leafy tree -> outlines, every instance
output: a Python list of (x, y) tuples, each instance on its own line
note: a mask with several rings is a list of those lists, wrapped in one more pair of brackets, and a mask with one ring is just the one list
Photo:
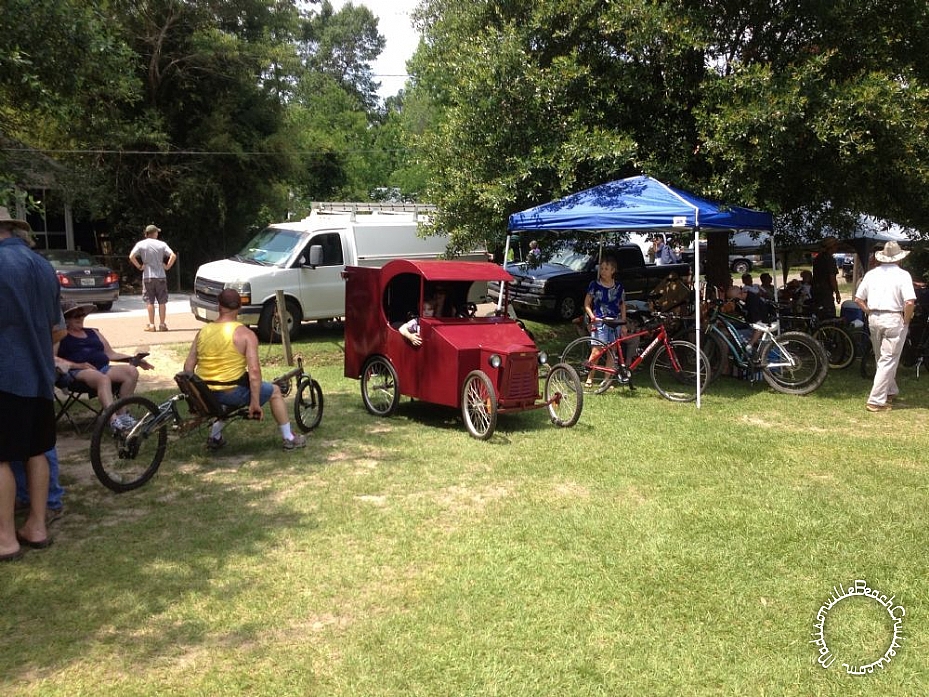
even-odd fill
[(378, 101), (377, 92), (380, 85), (374, 81), (371, 64), (383, 50), (386, 40), (377, 30), (377, 19), (367, 7), (349, 2), (336, 13), (328, 0), (323, 0), (319, 12), (302, 21), (300, 55), (309, 73), (319, 72), (332, 78), (349, 94), (355, 96), (362, 107), (368, 110), (375, 110)]
[(411, 63), (415, 95), (434, 104), (434, 120), (419, 137), (433, 185), (429, 195), (442, 209), (444, 224), (468, 241), (502, 235), (508, 213), (603, 181), (643, 172), (709, 197), (773, 211), (783, 223), (843, 224), (862, 211), (929, 230), (926, 51), (929, 6), (916, 0), (876, 0), (866, 3), (788, 3), (679, 0), (597, 2), (593, 0), (477, 0), (471, 3), (425, 0), (417, 16), (425, 40)]
[(378, 86), (371, 80), (370, 63), (384, 45), (368, 9), (349, 6), (335, 13), (328, 2), (297, 5), (294, 0), (108, 0), (99, 4), (72, 0), (9, 1), (0, 21), (10, 24), (0, 43), (0, 129), (32, 146), (53, 152), (77, 174), (67, 183), (73, 199), (95, 220), (106, 219), (119, 252), (133, 242), (145, 224), (156, 220), (185, 259), (184, 269), (191, 274), (200, 261), (234, 251), (255, 228), (299, 212), (307, 200), (335, 197), (360, 198), (388, 178), (388, 164), (370, 159), (382, 111), (370, 107)]

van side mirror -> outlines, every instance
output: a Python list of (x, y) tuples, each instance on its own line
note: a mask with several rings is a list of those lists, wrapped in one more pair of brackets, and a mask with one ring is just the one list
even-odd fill
[(315, 268), (323, 263), (323, 250), (321, 245), (310, 245), (308, 264), (311, 268)]

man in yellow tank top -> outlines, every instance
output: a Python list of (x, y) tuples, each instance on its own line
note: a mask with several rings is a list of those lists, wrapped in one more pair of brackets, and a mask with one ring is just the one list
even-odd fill
[[(184, 371), (195, 372), (210, 385), (220, 403), (232, 407), (248, 405), (250, 418), (261, 420), (263, 416), (262, 405), (269, 401), (272, 414), (280, 429), (284, 450), (306, 447), (306, 436), (293, 433), (282, 394), (276, 384), (263, 382), (258, 355), (258, 344), (256, 336), (248, 327), (237, 321), (241, 300), (238, 293), (232, 289), (225, 289), (218, 295), (219, 315), (217, 319), (200, 330), (192, 345), (184, 366)], [(226, 443), (221, 433), (225, 422), (215, 421), (206, 446), (213, 451)]]

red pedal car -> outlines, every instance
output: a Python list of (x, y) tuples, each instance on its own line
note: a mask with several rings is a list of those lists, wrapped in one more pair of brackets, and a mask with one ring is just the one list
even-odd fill
[[(392, 260), (382, 268), (348, 266), (343, 273), (346, 280), (345, 355), (344, 376), (361, 380), (361, 393), (366, 409), (374, 415), (389, 416), (397, 410), (401, 396), (460, 409), (467, 429), (478, 440), (492, 437), (499, 414), (547, 407), (552, 422), (564, 428), (575, 425), (583, 407), (583, 389), (576, 371), (566, 363), (552, 366), (544, 380), (544, 394), (540, 394), (539, 368), (548, 360), (517, 321), (501, 313), (479, 318), (476, 304), (467, 301), (472, 284), (513, 280), (510, 274), (495, 264), (478, 262)], [(434, 299), (437, 290), (445, 293), (445, 304), (436, 314), (449, 316), (422, 317), (423, 299)], [(398, 329), (411, 318), (418, 316), (421, 345), (415, 347)]]

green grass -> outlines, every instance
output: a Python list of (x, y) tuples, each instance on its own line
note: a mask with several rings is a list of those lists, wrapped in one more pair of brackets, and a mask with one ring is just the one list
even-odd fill
[[(304, 452), (282, 453), (273, 424), (237, 422), (225, 432), (230, 444), (218, 455), (207, 456), (201, 432), (171, 443), (168, 457), (153, 481), (140, 490), (116, 496), (97, 483), (81, 450), (63, 463), (67, 516), (54, 526), (55, 546), (0, 569), (0, 693), (7, 695), (812, 695), (921, 695), (927, 692), (927, 470), (928, 380), (900, 370), (906, 408), (870, 415), (863, 408), (868, 386), (853, 369), (831, 374), (819, 392), (805, 398), (780, 395), (763, 386), (723, 378), (712, 385), (700, 409), (663, 400), (640, 378), (641, 389), (588, 397), (578, 426), (559, 430), (539, 411), (502, 416), (489, 443), (469, 438), (456, 411), (404, 400), (395, 418), (377, 419), (364, 411), (357, 382), (342, 377), (341, 337), (333, 330), (316, 330), (298, 346), (326, 394), (324, 421)], [(820, 667), (810, 639), (817, 611), (837, 586), (862, 578), (906, 607), (902, 648), (887, 669), (863, 678), (847, 675), (840, 659), (827, 670)], [(828, 636), (846, 661), (874, 660), (892, 636), (887, 618), (855, 598), (832, 609)], [(574, 330), (530, 323), (541, 344), (555, 356)], [(261, 350), (268, 374), (279, 372), (279, 349)]]

